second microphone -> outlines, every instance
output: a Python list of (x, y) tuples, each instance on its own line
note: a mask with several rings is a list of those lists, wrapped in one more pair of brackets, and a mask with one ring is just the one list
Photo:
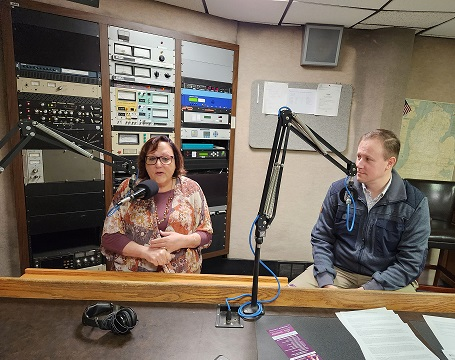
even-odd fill
[(141, 199), (145, 200), (149, 199), (158, 193), (159, 189), (158, 184), (153, 180), (149, 179), (141, 182), (133, 189), (133, 193), (125, 197), (116, 204), (116, 206), (120, 206), (125, 203), (129, 201), (136, 199)]

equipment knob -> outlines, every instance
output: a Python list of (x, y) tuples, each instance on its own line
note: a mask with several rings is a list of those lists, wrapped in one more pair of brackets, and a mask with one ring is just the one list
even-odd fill
[(156, 71), (155, 70), (154, 75), (157, 79), (159, 77), (159, 73), (160, 72)]
[(165, 73), (164, 77), (165, 75), (165, 78), (169, 79), (171, 76), (169, 73)]
[(160, 55), (159, 57), (159, 61), (163, 62), (165, 59), (164, 55)]

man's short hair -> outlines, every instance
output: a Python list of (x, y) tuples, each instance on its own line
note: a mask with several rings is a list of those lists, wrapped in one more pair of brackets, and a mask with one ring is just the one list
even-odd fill
[(383, 143), (384, 151), (384, 160), (391, 158), (389, 157), (394, 157), (398, 160), (399, 155), (401, 146), (400, 141), (393, 131), (385, 129), (376, 129), (365, 134), (361, 137), (359, 143), (364, 140), (373, 139), (379, 139)]

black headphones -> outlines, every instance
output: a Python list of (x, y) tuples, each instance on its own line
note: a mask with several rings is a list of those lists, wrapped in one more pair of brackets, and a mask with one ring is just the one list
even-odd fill
[(98, 304), (91, 305), (86, 308), (82, 316), (82, 324), (94, 327), (97, 327), (103, 330), (109, 330), (116, 334), (126, 334), (132, 329), (133, 329), (137, 322), (137, 316), (133, 309), (110, 303), (96, 303)]

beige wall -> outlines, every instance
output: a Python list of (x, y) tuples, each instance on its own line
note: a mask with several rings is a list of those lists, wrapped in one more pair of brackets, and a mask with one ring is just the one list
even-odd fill
[(411, 72), (408, 84), (406, 90), (406, 98), (428, 100), (440, 102), (455, 103), (455, 83), (454, 79), (455, 73), (453, 63), (455, 56), (455, 39), (448, 39), (424, 37), (417, 37), (414, 44), (414, 48), (411, 65)]
[[(276, 27), (247, 24), (239, 24), (238, 43), (240, 48), (237, 122), (235, 148), (231, 242), (230, 256), (236, 258), (252, 258), (248, 243), (249, 228), (258, 212), (270, 151), (249, 148), (249, 127), (251, 83), (255, 80), (272, 80), (289, 82), (338, 83), (353, 85), (353, 92), (348, 146), (344, 154), (354, 160), (359, 135), (378, 127), (387, 127), (399, 132), (402, 111), (415, 33), (405, 30), (392, 30), (370, 31), (346, 30), (343, 35), (339, 65), (335, 68), (301, 67), (300, 61), (302, 29), (293, 27)], [(329, 184), (345, 175), (340, 170), (321, 156), (313, 152), (289, 151), (286, 158), (276, 216), (267, 233), (261, 252), (262, 259), (297, 260), (312, 261), (310, 241), (310, 234)]]
[[(414, 42), (414, 32), (401, 29), (391, 29), (372, 31), (344, 30), (339, 65), (335, 68), (300, 67), (302, 27), (278, 27), (234, 22), (146, 0), (100, 0), (100, 8), (96, 9), (73, 3), (54, 0), (48, 3), (101, 14), (198, 36), (238, 44), (240, 49), (233, 187), (230, 253), (229, 257), (252, 259), (248, 244), (248, 237), (251, 225), (257, 214), (270, 152), (249, 148), (249, 128), (251, 83), (255, 80), (271, 80), (288, 82), (340, 83), (353, 85), (353, 95), (348, 144), (345, 155), (354, 160), (358, 137), (365, 132), (378, 127), (387, 127), (399, 133), (404, 97), (454, 102), (455, 73), (451, 72), (455, 49), (455, 40), (418, 38)], [(343, 177), (343, 173), (319, 155), (311, 152), (290, 151), (287, 156), (276, 217), (265, 237), (261, 255), (263, 259), (311, 261), (310, 232), (329, 184), (336, 179)], [(0, 176), (0, 196), (4, 205), (0, 206), (0, 224), (3, 235), (0, 244), (0, 276), (18, 275), (19, 269), (16, 228), (11, 190), (11, 176), (8, 170)], [(7, 133), (3, 65), (0, 74), (0, 137)]]

